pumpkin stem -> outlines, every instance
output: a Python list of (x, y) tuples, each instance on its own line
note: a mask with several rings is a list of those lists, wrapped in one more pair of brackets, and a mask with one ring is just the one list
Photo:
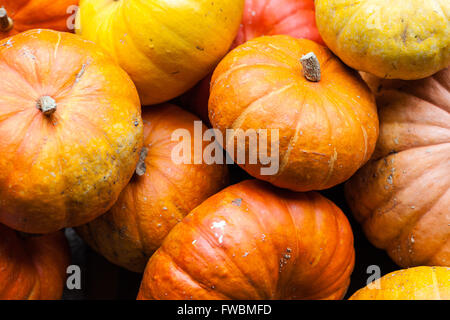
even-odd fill
[(13, 20), (9, 17), (8, 16), (6, 9), (2, 7), (1, 9), (0, 7), (0, 31), (2, 32), (6, 32), (10, 30), (13, 26)]
[(39, 110), (43, 112), (44, 115), (48, 116), (52, 114), (56, 111), (57, 107), (55, 100), (49, 96), (43, 96), (38, 100), (36, 105)]
[(320, 64), (316, 56), (313, 52), (310, 52), (302, 57), (300, 60), (302, 64), (303, 68), (303, 73), (306, 79), (313, 82), (319, 82), (321, 79), (321, 69)]
[(141, 151), (139, 160), (135, 171), (138, 176), (143, 176), (146, 172), (146, 166), (145, 161), (148, 154), (148, 150), (145, 146)]

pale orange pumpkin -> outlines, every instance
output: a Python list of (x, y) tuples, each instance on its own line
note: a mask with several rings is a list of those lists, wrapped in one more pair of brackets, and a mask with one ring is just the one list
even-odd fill
[(357, 173), (346, 185), (346, 194), (348, 202), (357, 220), (361, 223), (368, 238), (375, 246), (386, 250), (397, 264), (403, 267), (427, 265), (434, 266), (450, 266), (450, 113), (450, 69), (448, 68), (424, 80), (410, 81), (386, 80), (375, 81), (370, 80), (378, 96), (377, 100), (380, 118), (380, 137), (372, 160)]
[(148, 262), (137, 299), (168, 299), (173, 300), (196, 299), (251, 299), (342, 299), (347, 289), (354, 263), (353, 234), (347, 219), (339, 208), (318, 193), (297, 193), (276, 188), (265, 182), (254, 180), (248, 180), (227, 188), (208, 199), (195, 209), (174, 227), (158, 250)]
[(70, 252), (68, 244), (63, 232), (59, 232), (43, 236), (31, 236), (23, 235), (0, 224), (0, 300), (52, 300), (61, 299), (66, 277), (66, 269), (70, 262)]
[[(210, 196), (221, 190), (228, 183), (228, 173), (227, 166), (223, 164), (194, 164), (196, 150), (193, 140), (188, 142), (192, 149), (188, 155), (190, 163), (175, 163), (172, 154), (180, 141), (172, 139), (172, 134), (177, 130), (184, 130), (194, 138), (194, 122), (200, 119), (176, 106), (167, 104), (148, 109), (143, 112), (144, 128), (144, 148), (146, 148), (146, 156), (144, 162), (146, 168), (144, 174), (142, 164), (138, 166), (138, 172), (141, 176), (136, 174), (121, 194), (118, 200), (110, 211), (86, 225), (76, 228), (78, 232), (89, 245), (113, 263), (136, 272), (143, 272), (150, 256), (157, 250), (168, 233), (185, 215)], [(200, 147), (202, 155), (209, 143), (205, 141)], [(199, 125), (203, 133), (207, 128), (203, 125)]]
[(136, 89), (128, 75), (114, 63), (110, 57), (93, 44), (73, 34), (40, 29), (28, 31), (6, 39), (0, 42), (0, 215), (0, 222), (16, 230), (31, 233), (50, 233), (66, 227), (84, 224), (106, 212), (114, 203), (134, 172), (142, 146), (143, 129), (139, 99)]

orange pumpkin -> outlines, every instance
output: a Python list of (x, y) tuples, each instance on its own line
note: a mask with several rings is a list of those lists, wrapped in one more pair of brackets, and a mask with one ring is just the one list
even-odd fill
[(384, 276), (380, 279), (355, 293), (349, 300), (450, 300), (450, 268), (446, 267), (429, 267), (424, 266), (396, 271)]
[(143, 130), (139, 99), (136, 89), (128, 75), (92, 43), (83, 40), (77, 35), (47, 30), (31, 30), (0, 41), (0, 194), (0, 222), (16, 230), (31, 233), (50, 233), (66, 227), (84, 224), (104, 213), (111, 207), (132, 176), (142, 147)]
[[(303, 191), (327, 189), (347, 180), (364, 164), (368, 161), (374, 149), (378, 135), (378, 119), (374, 98), (368, 87), (355, 72), (344, 65), (326, 48), (310, 40), (293, 38), (288, 36), (272, 36), (253, 39), (233, 50), (223, 59), (214, 72), (211, 85), (211, 94), (209, 102), (209, 115), (212, 125), (226, 134), (227, 129), (233, 130), (236, 136), (239, 129), (246, 131), (251, 129), (259, 133), (259, 129), (278, 130), (278, 138), (269, 132), (267, 141), (257, 147), (251, 147), (248, 141), (236, 145), (230, 138), (225, 149), (234, 148), (235, 161), (238, 155), (260, 154), (268, 149), (267, 153), (278, 159), (279, 168), (275, 174), (263, 175), (261, 168), (265, 166), (260, 159), (255, 164), (248, 161), (238, 163), (243, 169), (256, 178), (268, 181), (277, 186), (297, 191)], [(270, 151), (278, 146), (278, 150)]]
[[(184, 163), (177, 164), (171, 159), (173, 150), (180, 143), (172, 138), (173, 131), (185, 129), (194, 138), (194, 121), (201, 121), (193, 115), (176, 106), (167, 104), (148, 109), (143, 112), (144, 127), (144, 146), (148, 151), (145, 161), (146, 171), (142, 176), (136, 175), (124, 190), (116, 203), (109, 212), (86, 225), (76, 229), (89, 245), (112, 262), (135, 272), (143, 272), (150, 256), (161, 244), (163, 240), (172, 228), (186, 215), (199, 204), (226, 186), (228, 176), (227, 166), (218, 164), (194, 164), (195, 147), (192, 142), (190, 158), (192, 164)], [(209, 143), (204, 142), (202, 153)], [(200, 128), (204, 131), (208, 128), (204, 126)]]
[(0, 223), (0, 300), (52, 300), (61, 299), (66, 277), (66, 269), (70, 262), (70, 252), (68, 244), (63, 232), (59, 232), (39, 237), (22, 236), (17, 232), (10, 229)]
[(378, 83), (377, 87), (380, 122), (380, 137), (372, 160), (357, 173), (346, 185), (347, 200), (356, 218), (362, 225), (369, 240), (376, 246), (386, 250), (397, 264), (403, 267), (427, 265), (434, 266), (450, 266), (450, 100), (450, 67), (424, 80), (413, 81), (383, 80)]
[(77, 6), (79, 0), (0, 0), (0, 39), (8, 37), (30, 29), (41, 28), (51, 29), (59, 31), (69, 31), (74, 29), (75, 17)]
[(137, 299), (170, 299), (174, 300), (193, 299), (341, 299), (347, 290), (354, 262), (353, 234), (347, 219), (338, 207), (317, 193), (299, 193), (278, 189), (265, 182), (254, 180), (248, 180), (227, 188), (205, 201), (188, 215), (169, 234), (162, 245), (148, 262)]
[[(265, 35), (277, 35), (281, 34), (288, 35), (298, 38), (302, 38), (309, 39), (321, 44), (324, 44), (316, 26), (315, 19), (314, 0), (245, 0), (244, 14), (238, 34), (232, 46), (232, 49), (241, 44), (251, 39)], [(189, 110), (198, 115), (205, 123), (209, 123), (208, 112), (208, 103), (210, 92), (211, 73), (183, 96), (183, 102)]]

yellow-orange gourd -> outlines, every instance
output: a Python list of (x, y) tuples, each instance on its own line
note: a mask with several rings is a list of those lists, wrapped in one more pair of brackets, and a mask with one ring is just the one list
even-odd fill
[(135, 83), (140, 94), (142, 104), (146, 105), (164, 102), (176, 97), (188, 90), (209, 73), (221, 57), (226, 54), (238, 31), (244, 7), (244, 0), (188, 0), (180, 1), (158, 0), (147, 1), (137, 0), (81, 0), (76, 32), (84, 37), (97, 43), (109, 52), (125, 71), (127, 71)]
[(415, 268), (405, 269), (393, 272), (388, 274), (356, 292), (349, 300), (450, 300), (450, 268), (446, 267), (417, 267)]

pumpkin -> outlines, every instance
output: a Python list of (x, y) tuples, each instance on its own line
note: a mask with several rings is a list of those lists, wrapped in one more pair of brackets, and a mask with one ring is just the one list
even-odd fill
[[(279, 35), (256, 38), (247, 42), (230, 52), (221, 62), (215, 70), (212, 80), (209, 104), (209, 116), (213, 127), (223, 132), (227, 142), (225, 147), (228, 152), (233, 151), (235, 161), (252, 176), (268, 181), (277, 186), (297, 191), (305, 191), (326, 189), (346, 181), (364, 164), (368, 161), (374, 149), (378, 135), (378, 120), (374, 96), (367, 86), (355, 72), (344, 65), (326, 48), (310, 40)], [(236, 137), (242, 136), (239, 132), (254, 130), (259, 138), (259, 146), (251, 145), (248, 138), (245, 142), (235, 143)], [(262, 153), (275, 158), (270, 172), (261, 159)], [(239, 161), (238, 155), (242, 155), (259, 156), (258, 161)], [(267, 130), (267, 139), (260, 133), (261, 128)], [(234, 130), (229, 135), (225, 130)]]
[(248, 180), (227, 188), (211, 197), (196, 208), (174, 227), (158, 250), (150, 259), (146, 268), (137, 299), (167, 299), (171, 300), (198, 299), (233, 299), (242, 300), (271, 299), (341, 299), (347, 290), (354, 262), (353, 234), (347, 219), (339, 208), (318, 193), (295, 193), (291, 191), (278, 189), (265, 182), (254, 180)]
[(346, 198), (357, 220), (361, 223), (368, 238), (375, 246), (386, 250), (391, 257), (399, 266), (406, 267), (429, 265), (430, 266), (450, 266), (450, 177), (449, 173), (450, 161), (450, 69), (448, 68), (431, 77), (414, 81), (381, 81), (377, 88), (379, 95), (377, 99), (380, 119), (380, 137), (372, 160), (357, 173), (346, 185)]
[(192, 87), (212, 70), (217, 62), (225, 55), (237, 33), (242, 16), (244, 0), (198, 0), (174, 1), (164, 0), (142, 1), (113, 1), (81, 0), (77, 20), (76, 32), (84, 37), (97, 43), (107, 50), (134, 81), (140, 94), (142, 104), (147, 105), (165, 102), (182, 94)]
[(78, 0), (0, 0), (0, 39), (6, 38), (27, 30), (38, 28), (45, 28), (60, 31), (69, 31), (71, 27), (71, 15), (75, 16)]
[[(99, 252), (111, 262), (135, 272), (143, 272), (150, 256), (158, 249), (166, 235), (185, 215), (210, 196), (216, 193), (226, 186), (228, 176), (227, 166), (218, 164), (194, 164), (194, 158), (196, 150), (193, 141), (189, 155), (190, 163), (175, 163), (172, 158), (172, 153), (180, 142), (171, 137), (176, 130), (185, 130), (194, 138), (194, 122), (200, 119), (176, 106), (167, 104), (148, 109), (143, 112), (144, 127), (144, 146), (147, 150), (145, 161), (146, 172), (141, 177), (137, 174), (123, 191), (118, 200), (108, 213), (81, 227), (77, 228), (78, 232), (92, 248)], [(204, 142), (202, 153), (209, 143)], [(200, 125), (200, 129), (204, 132), (207, 128)]]
[(63, 232), (59, 232), (39, 237), (24, 236), (15, 231), (0, 224), (0, 300), (52, 300), (61, 299), (66, 277), (66, 269), (70, 262), (70, 252), (68, 244)]
[(323, 45), (323, 41), (317, 29), (315, 19), (314, 0), (246, 0), (243, 18), (238, 34), (233, 44), (235, 47), (246, 42), (254, 38), (266, 35), (289, 35), (296, 38), (304, 38), (312, 40)]
[(0, 42), (0, 168), (0, 222), (14, 229), (29, 233), (50, 233), (66, 227), (84, 224), (104, 213), (113, 205), (133, 174), (143, 144), (143, 128), (138, 94), (129, 76), (95, 45), (73, 34), (39, 29), (24, 32)]
[[(233, 43), (232, 49), (243, 43), (254, 38), (266, 35), (274, 35), (281, 34), (290, 35), (297, 38), (304, 38), (309, 39), (321, 44), (323, 43), (316, 26), (315, 19), (314, 0), (246, 0), (245, 5), (243, 19), (238, 34)], [(183, 96), (183, 102), (189, 110), (198, 115), (205, 123), (209, 123), (208, 112), (208, 103), (210, 91), (211, 73)]]
[(360, 290), (350, 297), (350, 300), (450, 300), (450, 268), (446, 267), (434, 267), (422, 266), (413, 268), (396, 271), (384, 276), (375, 282)]
[(450, 4), (449, 0), (427, 1), (420, 0), (388, 1), (370, 0), (366, 1), (348, 0), (315, 0), (316, 20), (319, 31), (326, 45), (347, 65), (358, 70), (368, 72), (381, 78), (412, 80), (428, 77), (450, 65)]

